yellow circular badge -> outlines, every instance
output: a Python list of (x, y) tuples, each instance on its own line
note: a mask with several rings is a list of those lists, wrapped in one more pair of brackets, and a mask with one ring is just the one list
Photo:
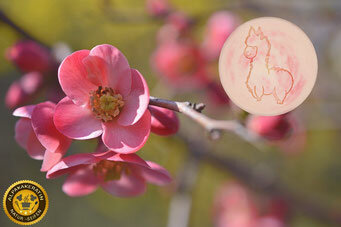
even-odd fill
[(48, 207), (48, 197), (46, 192), (42, 186), (37, 183), (33, 181), (27, 180), (21, 180), (23, 181), (18, 181), (11, 185), (6, 191), (3, 198), (3, 207), (5, 212), (9, 219), (18, 224), (23, 225), (31, 225), (36, 223), (42, 219), (45, 215), (47, 211)]

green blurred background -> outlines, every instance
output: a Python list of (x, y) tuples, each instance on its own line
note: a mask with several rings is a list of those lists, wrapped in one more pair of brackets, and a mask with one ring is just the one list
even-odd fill
[[(340, 135), (341, 117), (341, 63), (341, 1), (298, 0), (278, 1), (274, 0), (248, 1), (198, 0), (174, 0), (170, 2), (177, 8), (198, 19), (197, 32), (200, 39), (203, 26), (209, 15), (218, 10), (229, 9), (237, 13), (245, 20), (261, 16), (275, 16), (290, 20), (300, 26), (312, 40), (317, 50), (319, 61), (319, 70), (318, 79), (313, 92), (306, 102), (294, 112), (307, 128), (307, 145), (304, 151), (295, 155), (287, 155), (273, 147), (261, 153), (232, 134), (226, 134), (219, 141), (211, 142), (202, 129), (190, 120), (181, 116), (181, 132), (203, 140), (215, 152), (240, 160), (252, 167), (259, 168), (266, 167), (292, 189), (331, 207), (336, 211), (341, 209), (341, 139)], [(145, 14), (145, 2), (140, 0), (0, 0), (0, 7), (12, 20), (38, 39), (49, 45), (59, 42), (66, 42), (73, 50), (90, 49), (97, 44), (108, 43), (118, 47), (127, 57), (131, 66), (140, 70), (147, 79), (152, 95), (167, 98), (166, 86), (158, 82), (150, 67), (149, 58), (155, 47), (155, 32), (163, 24), (156, 20), (152, 20)], [(89, 196), (78, 198), (70, 198), (61, 191), (62, 179), (46, 180), (43, 173), (39, 172), (41, 162), (30, 159), (26, 152), (17, 145), (14, 139), (14, 126), (16, 120), (2, 103), (0, 110), (0, 135), (1, 141), (0, 164), (1, 171), (0, 182), (1, 195), (15, 181), (25, 179), (37, 181), (47, 190), (50, 202), (48, 214), (35, 226), (118, 226), (122, 227), (135, 226), (159, 227), (167, 225), (168, 211), (174, 185), (164, 188), (149, 186), (146, 194), (140, 197), (128, 199), (115, 198), (100, 190)], [(233, 176), (203, 162), (199, 166), (198, 177), (194, 184), (192, 206), (189, 225), (193, 227), (203, 227), (212, 226), (212, 201), (218, 187)], [(166, 138), (152, 135), (143, 149), (139, 153), (143, 158), (154, 161), (166, 167), (176, 179), (186, 163), (188, 154), (184, 142), (176, 136)], [(20, 73), (4, 57), (4, 50), (20, 38), (15, 31), (0, 22), (0, 91), (2, 101), (11, 82), (20, 77)], [(307, 227), (332, 226), (315, 220), (296, 209), (288, 226)], [(72, 145), (71, 152), (81, 151), (90, 152), (95, 145), (93, 141), (77, 142)], [(175, 99), (199, 101), (203, 98), (200, 93), (175, 97)], [(0, 218), (0, 226), (15, 226), (1, 211)], [(233, 114), (223, 114), (220, 118), (230, 119)]]

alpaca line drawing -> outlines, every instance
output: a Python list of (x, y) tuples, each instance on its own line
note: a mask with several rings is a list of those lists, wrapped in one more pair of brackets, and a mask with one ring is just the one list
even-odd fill
[(257, 101), (261, 101), (264, 95), (272, 95), (278, 104), (283, 104), (287, 96), (293, 88), (294, 79), (290, 71), (284, 68), (276, 66), (269, 66), (269, 61), (271, 48), (271, 44), (267, 36), (263, 34), (261, 27), (258, 27), (257, 31), (251, 26), (245, 41), (246, 46), (243, 53), (246, 58), (250, 60), (249, 66), (249, 70), (245, 84), (248, 90), (251, 94)]

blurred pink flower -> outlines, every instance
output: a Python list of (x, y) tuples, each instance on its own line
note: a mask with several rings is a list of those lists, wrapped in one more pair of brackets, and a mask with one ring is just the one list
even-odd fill
[(24, 104), (32, 99), (39, 91), (43, 84), (43, 76), (41, 73), (35, 72), (31, 72), (24, 75), (19, 79), (11, 84), (6, 94), (5, 102), (7, 107), (11, 109)]
[(166, 43), (176, 41), (181, 37), (181, 33), (180, 32), (174, 25), (170, 24), (164, 24), (157, 32), (156, 36), (156, 40), (158, 44)]
[(190, 42), (171, 41), (169, 42), (165, 42), (160, 44), (152, 56), (151, 63), (155, 71), (161, 76), (175, 88), (195, 88), (204, 86), (207, 82), (206, 67), (206, 63), (198, 47), (194, 43)]
[(216, 227), (254, 227), (257, 221), (258, 215), (255, 205), (246, 189), (240, 185), (236, 183), (228, 183), (221, 188), (218, 192), (215, 198), (214, 203), (214, 222)]
[(152, 132), (159, 135), (166, 136), (171, 135), (177, 133), (177, 132), (179, 128), (179, 120), (177, 116), (174, 111), (167, 109), (155, 106), (149, 106), (149, 110), (151, 114), (151, 132)]
[(6, 53), (6, 57), (15, 64), (18, 68), (24, 72), (28, 72), (35, 71), (43, 73), (50, 70), (55, 64), (50, 54), (49, 50), (35, 42), (30, 40), (24, 40), (18, 42), (8, 49)]
[(166, 20), (167, 25), (168, 24), (170, 24), (174, 27), (180, 32), (182, 33), (186, 33), (190, 28), (192, 26), (193, 22), (186, 14), (179, 11), (175, 11), (175, 12), (169, 14)]
[(218, 11), (211, 16), (208, 21), (206, 26), (206, 30), (204, 34), (203, 48), (205, 53), (205, 57), (210, 60), (214, 60), (218, 59), (221, 50), (225, 41), (229, 36), (236, 28), (240, 24), (240, 20), (238, 16), (228, 11)]
[(296, 116), (292, 114), (287, 114), (287, 119), (289, 123), (291, 128), (291, 132), (289, 134), (284, 140), (274, 141), (273, 140), (274, 145), (278, 146), (281, 150), (287, 154), (297, 154), (304, 151), (306, 145), (307, 139), (306, 129), (305, 128), (303, 124)]
[(271, 116), (256, 116), (250, 115), (250, 116), (247, 122), (247, 128), (253, 132), (269, 140), (279, 140), (283, 139), (289, 135), (291, 131), (291, 126), (289, 121), (288, 120), (287, 114), (283, 114), (285, 115)]
[(158, 17), (166, 16), (170, 11), (171, 10), (170, 7), (169, 2), (166, 0), (146, 0), (146, 6), (147, 14), (148, 12), (151, 16)]
[(269, 211), (267, 213), (268, 216), (271, 216), (276, 218), (280, 220), (285, 220), (287, 217), (289, 213), (289, 209), (288, 202), (283, 199), (279, 197), (277, 198), (272, 198), (270, 201), (269, 207)]
[(230, 100), (221, 84), (214, 81), (207, 85), (207, 97), (208, 97), (210, 102), (218, 106), (224, 105), (228, 105), (230, 102)]
[(58, 130), (65, 135), (71, 138), (81, 140), (94, 138), (102, 135), (102, 139), (105, 145), (112, 150), (119, 153), (130, 153), (135, 152), (143, 146), (149, 136), (151, 124), (151, 117), (147, 107), (149, 103), (149, 92), (148, 87), (142, 75), (136, 69), (131, 69), (125, 56), (116, 48), (110, 45), (105, 44), (94, 47), (91, 51), (87, 50), (82, 50), (75, 52), (67, 57), (61, 64), (58, 73), (60, 85), (67, 96), (58, 103), (54, 117), (54, 122)]
[(15, 138), (19, 145), (25, 149), (30, 157), (39, 160), (44, 160), (40, 171), (47, 171), (55, 164), (60, 161), (63, 155), (65, 154), (71, 143), (70, 139), (62, 135), (55, 127), (53, 123), (53, 116), (56, 104), (49, 102), (40, 103), (40, 104), (21, 107), (15, 110), (13, 114), (14, 116), (21, 117), (16, 124), (15, 129)]
[(259, 218), (257, 224), (256, 223), (255, 227), (285, 227), (286, 225), (280, 220), (275, 217), (271, 216), (266, 216)]
[(303, 151), (306, 143), (306, 134), (305, 130), (303, 126), (293, 114), (283, 114), (285, 115), (271, 116), (254, 116), (250, 115), (247, 121), (247, 128), (253, 132), (263, 137), (268, 140), (272, 144), (277, 146), (287, 154), (295, 154)]
[(137, 196), (144, 193), (146, 189), (146, 182), (158, 185), (164, 185), (171, 182), (171, 178), (168, 172), (162, 167), (152, 162), (142, 160), (140, 157), (135, 154), (119, 154), (112, 151), (106, 151), (104, 152), (98, 151), (95, 153), (82, 153), (69, 156), (63, 159), (47, 172), (47, 178), (54, 178), (65, 174), (69, 174), (63, 185), (63, 191), (70, 196), (83, 196), (92, 193), (100, 186), (106, 191), (114, 196), (125, 197)]
[(223, 185), (219, 190), (215, 198), (214, 203), (214, 222), (216, 227), (284, 227), (284, 219), (286, 214), (288, 210), (284, 201), (276, 200), (271, 200), (272, 203), (268, 212), (261, 216), (256, 204), (252, 195), (248, 190), (238, 183), (232, 182)]

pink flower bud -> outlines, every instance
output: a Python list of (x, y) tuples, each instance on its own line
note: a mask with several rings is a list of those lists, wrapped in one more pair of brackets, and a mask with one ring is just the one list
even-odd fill
[(151, 63), (155, 71), (169, 83), (178, 89), (185, 88), (185, 89), (201, 87), (207, 84), (206, 61), (205, 61), (199, 48), (192, 42), (168, 41), (170, 42), (164, 42), (160, 44), (154, 53), (151, 59)]
[(26, 74), (12, 84), (9, 88), (6, 95), (5, 102), (7, 107), (11, 109), (24, 104), (26, 102), (33, 98), (34, 95), (36, 94), (43, 83), (43, 75), (37, 72), (32, 72)]
[(179, 121), (177, 115), (172, 111), (171, 110), (155, 106), (149, 106), (149, 108), (151, 115), (151, 132), (152, 132), (159, 135), (166, 136), (174, 134), (178, 131), (179, 127)]
[(170, 12), (170, 8), (169, 4), (167, 0), (147, 0), (146, 3), (146, 9), (148, 14), (155, 17), (161, 17), (166, 15)]
[(291, 131), (291, 125), (289, 120), (288, 119), (287, 115), (280, 115), (276, 116), (251, 116), (248, 121), (247, 124), (247, 128), (253, 132), (269, 140), (279, 140), (285, 138)]
[(221, 11), (213, 14), (208, 20), (204, 39), (203, 43), (203, 47), (205, 51), (206, 55), (208, 59), (213, 60), (217, 59), (220, 53), (222, 47), (225, 41), (240, 23), (240, 19), (232, 13), (227, 11)]
[(49, 53), (49, 50), (33, 41), (25, 40), (26, 41), (21, 41), (17, 43), (11, 47), (7, 50), (6, 57), (15, 64), (18, 68), (24, 72), (29, 72), (33, 71), (44, 72), (48, 71), (53, 64), (53, 62)]

